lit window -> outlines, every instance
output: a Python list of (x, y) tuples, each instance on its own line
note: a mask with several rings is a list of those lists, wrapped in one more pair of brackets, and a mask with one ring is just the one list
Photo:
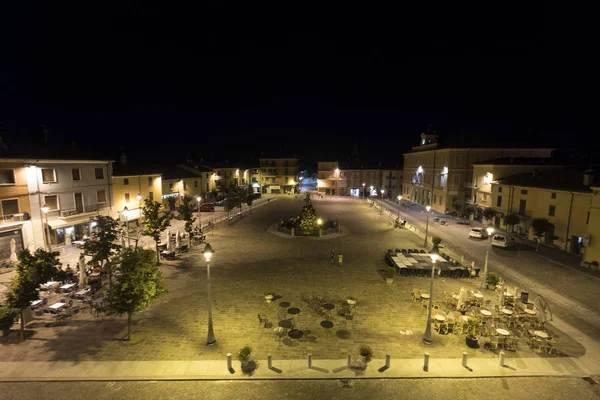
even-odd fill
[(56, 174), (54, 169), (43, 168), (42, 170), (41, 168), (42, 175), (42, 179), (43, 183), (49, 183), (56, 182)]
[(59, 205), (58, 202), (58, 196), (54, 195), (49, 195), (51, 196), (44, 196), (44, 202), (48, 207), (49, 210), (58, 210)]

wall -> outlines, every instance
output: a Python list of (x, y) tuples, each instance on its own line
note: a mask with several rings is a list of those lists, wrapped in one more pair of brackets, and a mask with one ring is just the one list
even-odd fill
[[(26, 170), (22, 163), (15, 163), (11, 162), (5, 163), (0, 163), (0, 169), (10, 169), (14, 170), (15, 181), (15, 185), (0, 185), (0, 200), (17, 199), (18, 201), (19, 213), (28, 212), (29, 214), (31, 210), (29, 201)], [(0, 216), (4, 216), (4, 215), (1, 205), (0, 208)], [(0, 219), (0, 223), (4, 220)]]
[[(139, 205), (137, 198), (138, 193), (142, 194), (141, 207), (144, 207), (144, 200), (148, 198), (150, 192), (152, 192), (154, 201), (162, 203), (162, 177), (155, 175), (137, 175), (139, 176), (119, 177), (113, 177), (114, 206), (117, 211), (122, 211), (126, 205), (130, 209), (137, 209)], [(126, 203), (125, 198), (125, 193), (129, 193), (130, 197), (129, 203)], [(124, 185), (124, 179), (126, 178), (130, 180), (128, 185)], [(152, 184), (148, 186), (148, 178), (152, 178)]]
[(600, 263), (600, 188), (593, 188), (593, 195), (591, 196), (590, 215), (589, 222), (587, 225), (588, 229), (587, 234), (589, 238), (588, 246), (584, 250), (584, 261), (590, 263), (595, 261)]

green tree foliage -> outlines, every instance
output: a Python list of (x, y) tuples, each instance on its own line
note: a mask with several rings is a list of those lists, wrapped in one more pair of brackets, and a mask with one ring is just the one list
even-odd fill
[(106, 266), (107, 274), (112, 285), (112, 275), (110, 259), (121, 247), (116, 243), (119, 237), (119, 225), (118, 221), (111, 217), (98, 215), (93, 220), (96, 224), (95, 228), (92, 230), (90, 239), (86, 241), (83, 247), (83, 253), (91, 258), (89, 263), (93, 265), (98, 263), (102, 267)]
[(530, 226), (534, 234), (537, 238), (536, 251), (539, 251), (539, 244), (542, 239), (545, 235), (551, 228), (551, 223), (545, 218), (536, 218), (531, 221)]
[(435, 236), (432, 238), (432, 242), (434, 246), (438, 246), (442, 241), (441, 237)]
[[(28, 249), (19, 252), (18, 257), (19, 261), (16, 268), (17, 274), (11, 282), (10, 288), (7, 294), (7, 305), (12, 309), (19, 310), (21, 321), (24, 321), (24, 310), (30, 306), (31, 301), (39, 300), (39, 293), (37, 290), (41, 284), (50, 280), (55, 272), (59, 254), (58, 252), (48, 252), (42, 249), (37, 249), (33, 255)], [(24, 324), (21, 324), (20, 331), (21, 339), (24, 340)]]
[(510, 229), (506, 229), (510, 232), (512, 231), (512, 228), (520, 223), (521, 219), (519, 215), (515, 213), (507, 215), (504, 219), (504, 224)]
[(143, 234), (152, 238), (156, 244), (156, 261), (159, 265), (160, 256), (159, 249), (160, 237), (163, 231), (164, 231), (170, 226), (171, 214), (160, 210), (161, 204), (155, 201), (146, 198), (143, 210), (144, 216), (143, 227), (144, 229)]
[(12, 327), (15, 318), (18, 312), (8, 306), (0, 305), (0, 330), (5, 331), (3, 330), (8, 330)]
[(191, 246), (191, 233), (193, 229), (193, 225), (196, 220), (194, 216), (193, 206), (195, 201), (193, 197), (186, 194), (182, 199), (181, 204), (177, 208), (177, 214), (176, 219), (180, 220), (185, 221), (185, 230), (188, 234), (190, 242), (190, 248)]
[(304, 204), (301, 211), (299, 223), (299, 227), (304, 231), (309, 231), (315, 229), (316, 219), (316, 212), (312, 204), (310, 197), (310, 193), (307, 193), (304, 200)]
[(251, 214), (252, 206), (254, 198), (254, 193), (253, 189), (251, 185), (248, 185), (248, 187), (246, 189), (245, 203), (249, 206), (250, 215)]
[(483, 212), (483, 217), (487, 220), (492, 220), (496, 215), (496, 209), (492, 208), (486, 208)]
[(154, 251), (137, 248), (128, 248), (112, 259), (116, 266), (115, 283), (108, 291), (104, 301), (105, 312), (109, 315), (127, 315), (128, 327), (127, 339), (131, 340), (131, 322), (134, 314), (144, 310), (155, 300), (166, 292), (161, 282), (161, 274), (156, 264)]
[(166, 198), (168, 207), (167, 207), (169, 212), (171, 212), (175, 211), (178, 198), (179, 197), (171, 196)]

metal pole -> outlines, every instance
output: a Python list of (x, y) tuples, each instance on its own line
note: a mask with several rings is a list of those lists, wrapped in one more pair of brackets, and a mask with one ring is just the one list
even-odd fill
[(46, 226), (47, 238), (48, 251), (52, 252), (52, 247), (51, 243), (50, 232), (47, 213), (45, 213)]
[(426, 330), (424, 335), (422, 339), (423, 343), (428, 345), (433, 344), (432, 334), (431, 327), (432, 307), (433, 291), (433, 285), (435, 269), (435, 261), (432, 261), (432, 270), (430, 283), (430, 287), (428, 311), (427, 320)]
[(380, 214), (383, 214), (383, 192), (381, 192), (381, 201)]
[(129, 231), (128, 220), (128, 216), (126, 212), (125, 216), (126, 220), (126, 230), (128, 243), (128, 247), (130, 247), (130, 238)]
[(489, 235), (488, 239), (488, 243), (486, 251), (486, 255), (485, 259), (483, 277), (482, 275), (482, 280), (480, 288), (483, 289), (486, 287), (486, 282), (488, 267), (488, 262), (489, 254), (491, 239), (491, 235)]
[(429, 213), (429, 211), (427, 215), (426, 228), (424, 244), (425, 248), (427, 246), (428, 230)]
[(208, 304), (208, 327), (207, 346), (211, 346), (216, 344), (216, 339), (213, 331), (212, 310), (211, 288), (210, 279), (210, 259), (207, 262), (207, 282)]

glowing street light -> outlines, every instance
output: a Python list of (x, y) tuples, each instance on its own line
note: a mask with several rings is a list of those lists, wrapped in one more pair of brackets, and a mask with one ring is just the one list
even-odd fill
[(430, 206), (426, 206), (427, 215), (426, 228), (424, 244), (425, 248), (427, 246), (428, 228), (429, 219), (429, 215), (431, 207)]
[(432, 249), (429, 254), (431, 258), (432, 262), (431, 278), (430, 282), (429, 301), (428, 308), (427, 323), (425, 333), (422, 339), (423, 343), (429, 345), (433, 343), (432, 333), (431, 328), (432, 309), (433, 291), (433, 286), (435, 270), (435, 264), (439, 256), (439, 249), (436, 244)]
[(216, 344), (216, 340), (213, 329), (212, 312), (211, 286), (210, 283), (210, 261), (214, 251), (208, 242), (202, 252), (204, 256), (207, 263), (207, 283), (208, 305), (208, 325), (207, 346), (211, 346)]
[(484, 289), (487, 283), (486, 282), (487, 278), (488, 268), (489, 250), (490, 252), (492, 233), (494, 232), (494, 228), (489, 226), (486, 230), (488, 234), (488, 245), (486, 250), (486, 254), (484, 266), (484, 270), (482, 278), (481, 287), (479, 288)]
[(339, 175), (340, 171), (339, 168), (337, 168), (335, 169), (336, 179), (336, 192), (335, 194), (339, 196)]
[(365, 189), (365, 183), (362, 183), (363, 188), (362, 193), (362, 197), (364, 201)]
[(400, 218), (400, 208), (402, 197), (400, 194), (397, 198), (398, 198), (399, 205), (398, 210), (398, 221)]
[(44, 203), (41, 208), (41, 210), (45, 216), (46, 226), (46, 235), (47, 235), (46, 239), (48, 251), (52, 251), (51, 247), (50, 232), (48, 222), (48, 217), (49, 207)]
[(201, 197), (199, 196), (196, 197), (198, 208), (198, 213), (199, 225), (200, 229), (202, 229), (201, 216), (201, 209), (200, 211), (201, 203)]
[(385, 191), (384, 189), (381, 189), (381, 201), (380, 214), (384, 213), (383, 212), (383, 195)]
[(317, 221), (316, 221), (319, 226), (323, 223), (323, 222), (321, 218), (318, 218)]

